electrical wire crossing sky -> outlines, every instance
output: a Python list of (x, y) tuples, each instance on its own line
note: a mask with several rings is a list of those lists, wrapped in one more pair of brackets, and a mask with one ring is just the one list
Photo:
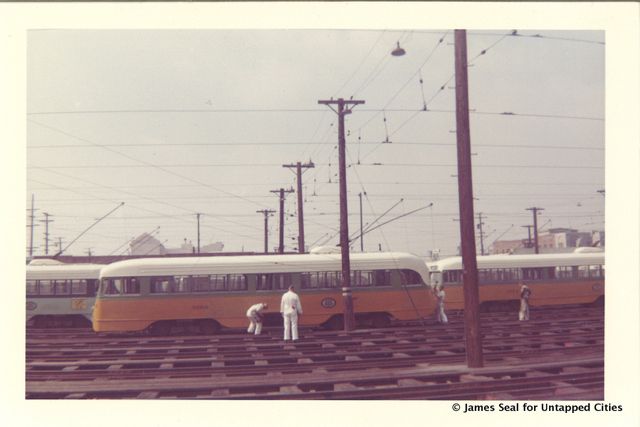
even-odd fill
[[(437, 250), (442, 256), (456, 254), (459, 246), (453, 41), (453, 30), (61, 30), (27, 32), (27, 188), (25, 206), (29, 224), (34, 196), (34, 255), (45, 254), (43, 212), (49, 213), (48, 236), (51, 254), (59, 243), (71, 242), (90, 225), (122, 202), (126, 203), (82, 236), (64, 253), (72, 255), (108, 255), (143, 233), (156, 230), (155, 238), (173, 248), (187, 240), (196, 245), (198, 217), (202, 245), (223, 241), (225, 251), (264, 251), (263, 217), (255, 211), (278, 209), (278, 201), (269, 190), (296, 188), (296, 174), (281, 165), (312, 162), (316, 166), (302, 174), (305, 239), (308, 245), (338, 244), (338, 116), (317, 100), (342, 98), (366, 101), (346, 117), (347, 179), (350, 231), (359, 229), (359, 194), (363, 194), (363, 221), (367, 226), (396, 204), (383, 220), (404, 216), (364, 235), (364, 251), (395, 250), (426, 256)], [(586, 231), (604, 230), (604, 72), (605, 54), (604, 31), (507, 30), (503, 31), (468, 31), (469, 90), (475, 212), (482, 212), (485, 248), (497, 239), (524, 239), (532, 220), (529, 206), (543, 206), (537, 222), (544, 228), (565, 227)], [(297, 250), (297, 196), (285, 199), (285, 251)], [(278, 240), (278, 220), (271, 219), (268, 232), (272, 251)], [(398, 45), (406, 52), (401, 56), (390, 55)]]

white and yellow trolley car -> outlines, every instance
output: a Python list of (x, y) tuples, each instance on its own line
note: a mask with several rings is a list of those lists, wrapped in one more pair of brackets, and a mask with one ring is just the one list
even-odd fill
[[(155, 258), (130, 260), (113, 263), (103, 268), (93, 318), (93, 329), (98, 332), (137, 331), (147, 330), (152, 333), (165, 334), (178, 328), (212, 334), (221, 327), (237, 328), (246, 326), (245, 311), (258, 301), (270, 304), (266, 316), (266, 324), (282, 323), (279, 310), (281, 296), (292, 284), (300, 296), (304, 312), (299, 322), (303, 326), (322, 325), (337, 328), (342, 326), (343, 303), (341, 285), (341, 254), (297, 254), (179, 258)], [(434, 313), (435, 303), (432, 293), (426, 284), (428, 277), (427, 265), (419, 257), (404, 253), (366, 253), (351, 255), (351, 279), (356, 320), (359, 324), (379, 327), (387, 325), (393, 319), (405, 320), (422, 318)]]
[[(572, 304), (601, 303), (604, 299), (604, 252), (588, 252), (586, 253), (566, 253), (523, 255), (493, 255), (477, 257), (478, 276), (481, 307), (488, 310), (518, 307), (521, 284), (526, 284), (532, 291), (529, 301), (532, 306), (538, 306)], [(462, 257), (452, 257), (435, 262), (429, 262), (430, 277), (429, 282), (431, 286), (444, 285), (446, 296), (446, 309), (464, 309), (463, 288)]]
[(92, 314), (100, 271), (103, 265), (97, 264), (72, 264), (57, 263), (53, 264), (26, 265), (26, 316), (27, 326), (48, 327), (90, 326)]

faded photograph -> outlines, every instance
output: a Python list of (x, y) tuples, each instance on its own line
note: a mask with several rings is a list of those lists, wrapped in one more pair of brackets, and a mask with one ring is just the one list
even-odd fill
[(546, 401), (548, 412), (563, 412), (576, 401), (596, 411), (617, 411), (617, 403), (605, 402), (605, 32), (556, 29), (290, 29), (182, 30), (34, 29), (27, 31), (26, 195), (26, 278), (25, 399), (422, 400), (459, 400), (459, 412), (523, 411), (523, 402)]

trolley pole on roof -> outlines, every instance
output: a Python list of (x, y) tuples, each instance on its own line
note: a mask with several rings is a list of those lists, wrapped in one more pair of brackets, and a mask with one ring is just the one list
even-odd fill
[(469, 116), (467, 62), (466, 30), (455, 30), (455, 67), (456, 99), (456, 125), (459, 199), (461, 246), (463, 265), (463, 282), (465, 334), (467, 362), (469, 367), (483, 367), (482, 343), (480, 329), (478, 276), (475, 240), (473, 200)]
[(279, 220), (280, 224), (279, 231), (279, 248), (278, 253), (284, 253), (284, 209), (285, 193), (292, 193), (294, 189), (284, 190), (282, 187), (278, 190), (271, 190), (272, 194), (273, 193), (279, 194)]
[(530, 208), (525, 209), (527, 210), (531, 210), (533, 214), (533, 220), (534, 238), (535, 254), (539, 254), (538, 230), (537, 225), (537, 215), (538, 211), (541, 211), (545, 209), (543, 208), (536, 207), (532, 207)]
[(298, 226), (299, 230), (298, 239), (298, 253), (305, 253), (304, 231), (303, 208), (302, 183), (302, 168), (313, 168), (316, 166), (311, 162), (302, 165), (300, 161), (295, 164), (286, 164), (282, 167), (289, 168), (296, 168), (297, 184)]
[[(353, 302), (351, 290), (349, 247), (348, 218), (347, 196), (346, 173), (346, 144), (344, 126), (344, 119), (345, 115), (350, 114), (352, 109), (359, 104), (364, 104), (364, 100), (346, 100), (340, 98), (336, 100), (319, 100), (318, 104), (328, 105), (332, 110), (338, 114), (339, 122), (338, 136), (339, 168), (340, 215), (340, 241), (342, 261), (342, 289), (344, 308), (344, 331), (350, 331), (355, 329), (355, 318), (353, 308)], [(337, 111), (331, 106), (337, 103)], [(353, 107), (348, 108), (349, 104)]]
[(274, 210), (266, 209), (262, 209), (264, 210), (259, 210), (255, 212), (258, 213), (263, 213), (264, 217), (264, 253), (268, 253), (269, 252), (268, 247), (268, 218), (271, 214), (276, 212)]

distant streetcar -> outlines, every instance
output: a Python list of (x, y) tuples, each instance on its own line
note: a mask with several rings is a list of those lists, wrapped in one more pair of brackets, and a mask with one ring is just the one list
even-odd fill
[[(117, 262), (103, 268), (93, 318), (93, 329), (98, 332), (133, 331), (148, 331), (158, 334), (165, 334), (177, 328), (211, 334), (222, 327), (237, 328), (246, 326), (245, 309), (258, 302), (268, 302), (267, 323), (281, 322), (279, 311), (281, 296), (291, 284), (300, 295), (304, 313), (299, 320), (302, 326), (326, 326), (334, 328), (342, 328), (343, 301), (341, 287), (341, 256), (337, 254), (302, 254), (298, 255), (279, 255), (146, 259), (139, 259)], [(387, 326), (392, 319), (407, 320), (429, 316), (434, 312), (435, 301), (427, 285), (428, 271), (424, 262), (416, 256), (403, 253), (351, 254), (351, 282), (357, 324), (378, 327)]]
[(28, 326), (49, 327), (90, 326), (93, 306), (95, 299), (100, 270), (104, 265), (94, 264), (70, 264), (59, 263), (55, 264), (26, 265), (26, 320)]
[[(482, 309), (515, 309), (518, 305), (521, 283), (525, 283), (533, 292), (529, 301), (532, 306), (597, 303), (604, 302), (604, 279), (605, 275), (604, 252), (577, 252), (573, 253), (539, 254), (533, 255), (500, 255), (478, 256), (477, 260), (480, 300)], [(464, 309), (462, 263), (461, 257), (453, 257), (434, 262), (427, 263), (430, 273), (429, 283), (432, 287), (442, 283), (446, 292), (446, 309)]]

